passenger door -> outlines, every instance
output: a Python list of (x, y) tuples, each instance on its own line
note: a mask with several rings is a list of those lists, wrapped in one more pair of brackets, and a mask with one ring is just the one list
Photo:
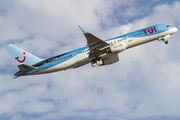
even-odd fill
[(160, 32), (163, 32), (163, 28), (160, 26), (158, 26)]
[(48, 68), (48, 65), (46, 61), (44, 61), (43, 64), (44, 64), (44, 68)]

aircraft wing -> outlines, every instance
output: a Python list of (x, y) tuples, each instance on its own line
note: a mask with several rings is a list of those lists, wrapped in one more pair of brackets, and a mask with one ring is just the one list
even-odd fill
[(91, 51), (87, 54), (89, 54), (89, 58), (94, 58), (92, 57), (96, 58), (104, 54), (105, 54), (105, 49), (111, 46), (106, 42), (93, 35), (92, 34), (87, 32), (82, 28), (79, 26), (80, 30), (81, 29), (85, 36), (87, 40), (87, 46), (89, 47), (89, 51)]

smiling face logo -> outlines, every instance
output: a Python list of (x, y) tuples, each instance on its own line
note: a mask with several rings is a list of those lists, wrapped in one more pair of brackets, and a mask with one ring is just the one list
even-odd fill
[[(25, 61), (26, 58), (25, 55), (23, 60), (19, 60), (19, 57), (14, 58), (19, 62), (22, 63)], [(24, 51), (23, 54), (26, 54)]]

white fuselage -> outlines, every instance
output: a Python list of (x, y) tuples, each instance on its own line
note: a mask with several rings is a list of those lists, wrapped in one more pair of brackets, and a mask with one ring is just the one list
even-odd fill
[[(43, 70), (35, 73), (32, 73), (32, 75), (35, 74), (40, 74), (54, 72), (56, 71), (65, 70), (69, 68), (75, 68), (77, 67), (91, 62), (92, 59), (89, 58), (89, 53), (88, 55), (89, 50), (88, 48), (84, 50), (82, 51), (84, 52), (78, 53), (80, 54), (74, 53), (77, 54), (76, 56), (72, 58), (61, 63), (49, 68)], [(121, 38), (117, 38), (105, 41), (108, 43), (113, 45), (114, 44), (118, 44), (116, 43), (122, 42), (126, 44), (127, 45), (126, 49), (128, 49), (142, 44), (156, 40), (167, 35), (170, 35), (176, 32), (177, 30), (178, 29), (174, 27), (174, 28), (168, 30), (163, 32), (158, 33), (160, 34), (151, 35), (143, 37), (131, 37)], [(110, 55), (108, 54), (103, 56), (104, 58)]]

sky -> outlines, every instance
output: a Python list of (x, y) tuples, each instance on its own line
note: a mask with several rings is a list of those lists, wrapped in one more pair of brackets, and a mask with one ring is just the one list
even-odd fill
[(176, 120), (180, 119), (180, 65), (179, 40), (180, 36), (179, 31), (170, 37), (168, 45), (161, 41), (155, 41), (123, 51), (119, 55), (119, 62), (110, 65), (98, 67), (91, 67), (91, 63), (79, 68), (56, 72), (51, 74), (21, 77), (12, 80), (15, 72), (19, 71), (15, 61), (11, 57), (4, 49), (3, 46), (11, 43), (43, 59), (57, 55), (86, 46), (86, 39), (78, 27), (79, 24), (87, 31), (104, 40), (153, 25), (160, 24), (169, 24), (180, 29), (180, 1), (176, 0), (96, 0), (6, 0), (0, 0), (0, 54), (1, 58), (0, 63), (0, 120), (153, 120)]

